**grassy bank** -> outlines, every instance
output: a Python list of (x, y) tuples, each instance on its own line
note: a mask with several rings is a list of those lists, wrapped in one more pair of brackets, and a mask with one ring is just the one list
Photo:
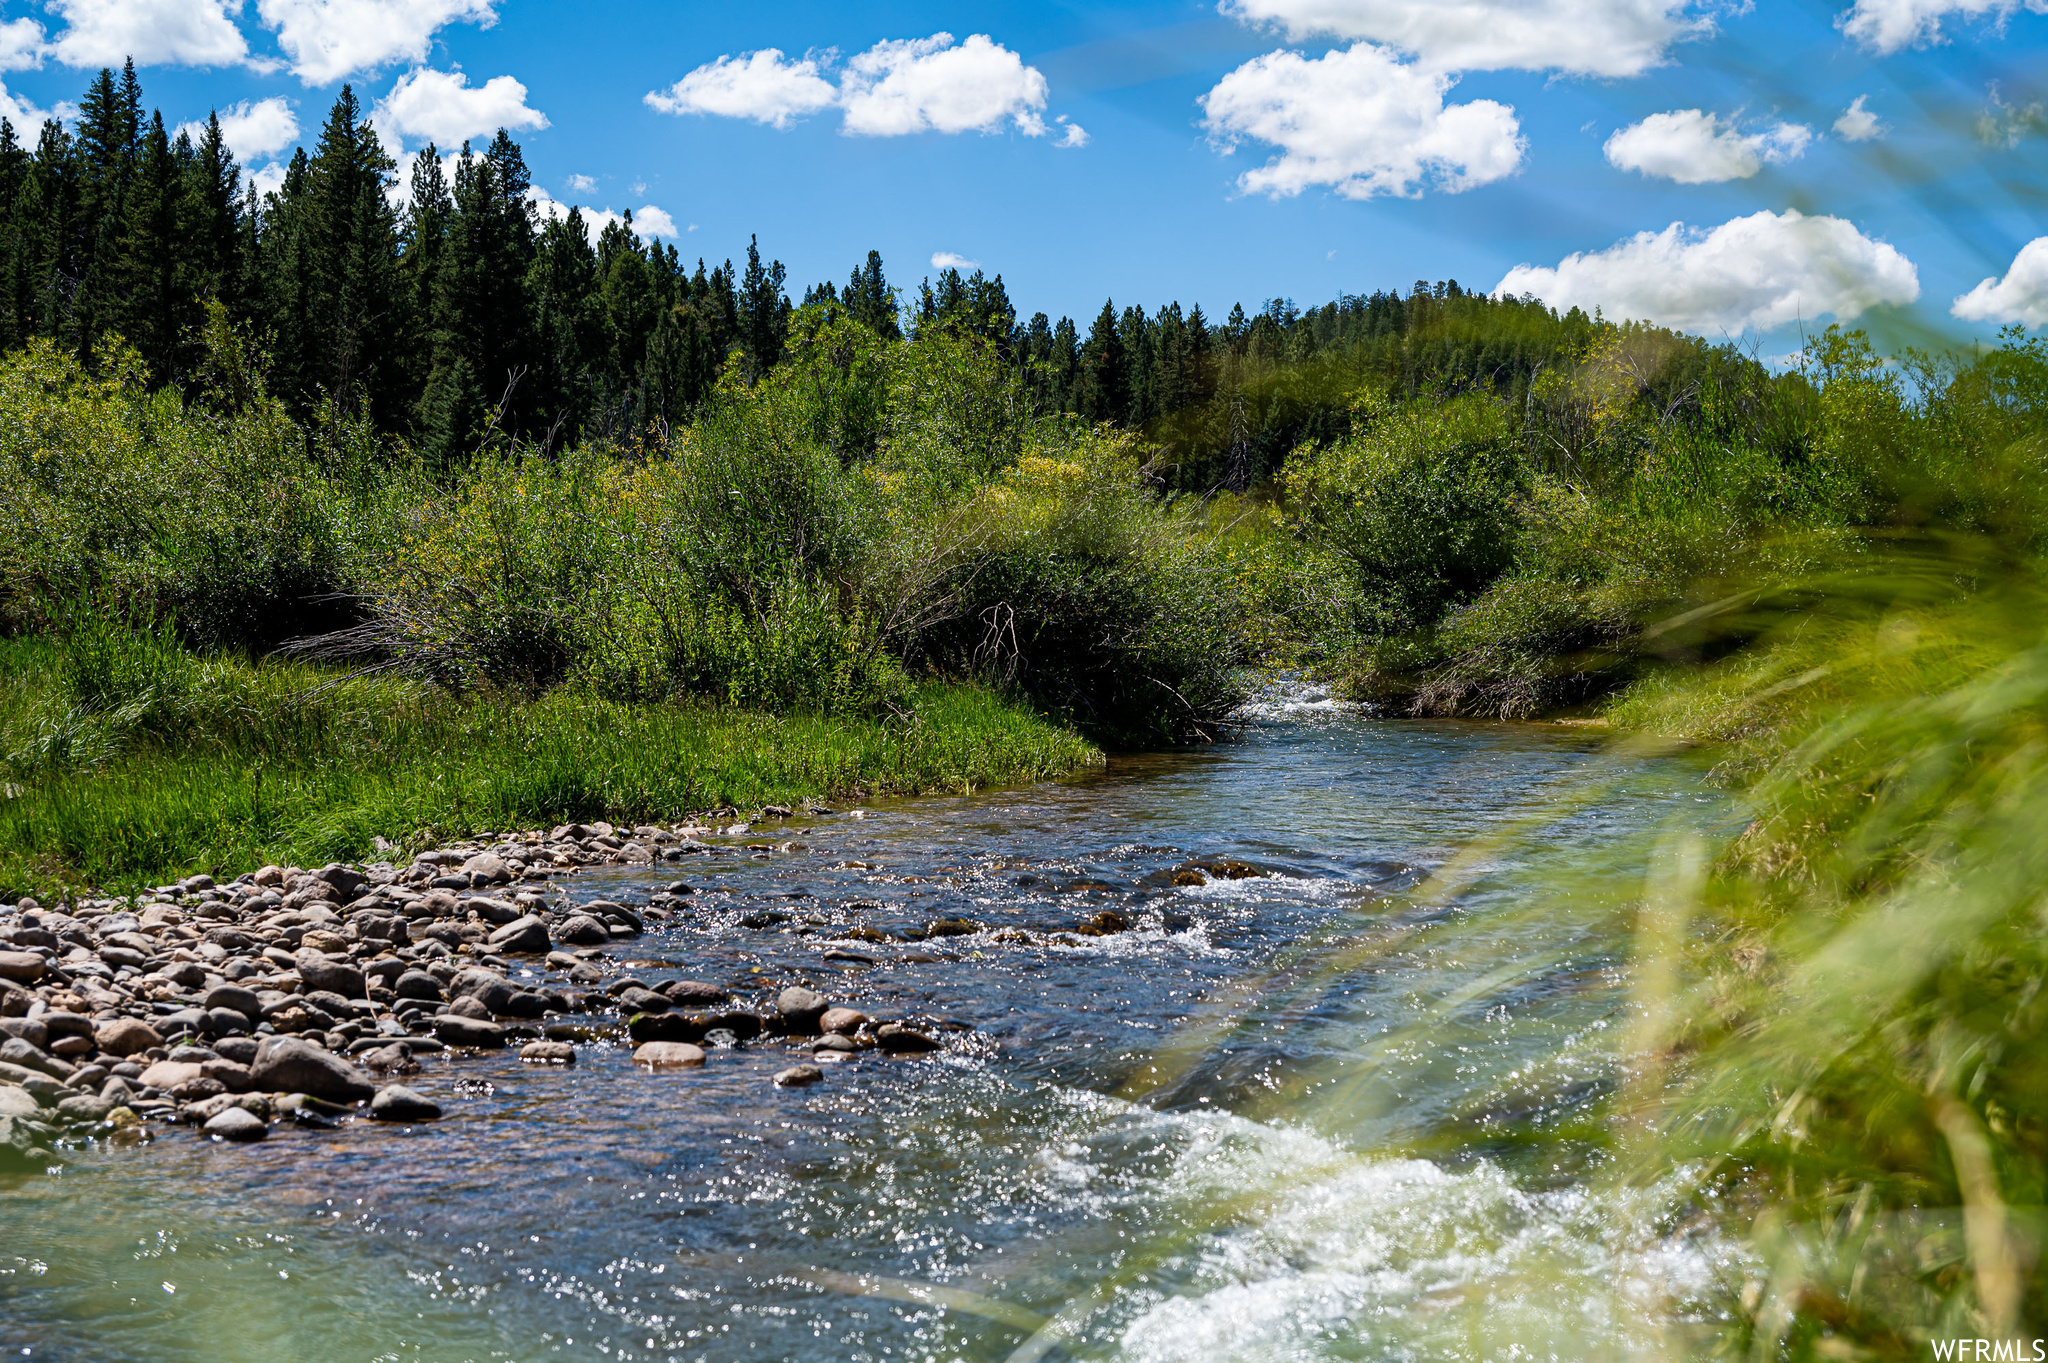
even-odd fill
[(308, 864), (373, 856), (376, 837), (409, 847), (473, 832), (596, 818), (641, 822), (730, 805), (743, 810), (807, 799), (953, 791), (1052, 777), (1101, 759), (1080, 736), (976, 687), (931, 684), (916, 688), (901, 716), (773, 715), (695, 700), (629, 703), (568, 687), (530, 701), (498, 693), (465, 698), (413, 679), (345, 678), (310, 665), (198, 657), (144, 635), (112, 646), (127, 655), (94, 685), (64, 641), (36, 638), (0, 643), (0, 722), (13, 796), (0, 802), (0, 895), (49, 894), (67, 883), (120, 888), (198, 871), (237, 873), (272, 860)]

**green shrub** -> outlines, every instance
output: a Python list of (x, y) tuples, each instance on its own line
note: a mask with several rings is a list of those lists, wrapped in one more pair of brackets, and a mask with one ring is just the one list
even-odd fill
[[(48, 623), (64, 602), (83, 592), (116, 606), (176, 619), (184, 636), (200, 644), (266, 646), (338, 622), (345, 583), (346, 472), (316, 463), (307, 435), (259, 388), (238, 406), (186, 400), (175, 388), (149, 392), (142, 360), (125, 348), (100, 357), (95, 374), (45, 340), (0, 359), (0, 607), (18, 622)], [(343, 421), (322, 443), (330, 452), (361, 437)]]
[(1306, 541), (1349, 562), (1357, 585), (1357, 631), (1366, 639), (1431, 628), (1446, 612), (1471, 599), (1512, 565), (1523, 480), (1502, 405), (1492, 397), (1472, 396), (1395, 405), (1367, 395), (1354, 408), (1354, 433), (1322, 450), (1298, 451), (1283, 484)]

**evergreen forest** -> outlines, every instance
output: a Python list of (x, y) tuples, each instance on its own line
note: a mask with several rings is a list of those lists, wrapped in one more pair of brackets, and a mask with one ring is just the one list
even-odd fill
[[(49, 121), (29, 144), (0, 121), (0, 347), (44, 337), (86, 362), (115, 334), (141, 355), (153, 384), (190, 385), (205, 362), (200, 326), (208, 299), (267, 349), (270, 388), (303, 420), (323, 408), (362, 414), (437, 465), (497, 441), (559, 448), (597, 438), (632, 447), (691, 421), (729, 365), (756, 379), (781, 361), (797, 306), (849, 317), (889, 341), (937, 329), (983, 338), (1017, 375), (1030, 410), (1152, 432), (1171, 461), (1177, 485), (1245, 488), (1269, 479), (1292, 447), (1342, 430), (1342, 389), (1328, 362), (1369, 360), (1514, 394), (1540, 369), (1545, 355), (1590, 335), (1590, 318), (1555, 319), (1535, 303), (1467, 296), (1455, 281), (1342, 297), (1305, 310), (1279, 299), (1214, 320), (1198, 306), (1104, 306), (1086, 323), (1019, 312), (1001, 278), (946, 269), (908, 294), (890, 284), (878, 252), (856, 265), (844, 285), (820, 281), (793, 303), (785, 267), (748, 243), (744, 265), (684, 261), (674, 246), (636, 235), (629, 214), (593, 234), (579, 209), (541, 214), (520, 146), (501, 129), (485, 148), (423, 149), (404, 185), (352, 89), (343, 88), (310, 153), (296, 150), (275, 193), (260, 194), (223, 140), (217, 115), (197, 138), (147, 111), (133, 67), (101, 71), (82, 99), (74, 133)], [(1432, 336), (1420, 352), (1402, 344), (1411, 332)]]

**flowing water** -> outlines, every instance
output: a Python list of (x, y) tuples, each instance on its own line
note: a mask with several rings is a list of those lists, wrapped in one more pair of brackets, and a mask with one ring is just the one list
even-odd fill
[[(767, 988), (801, 980), (872, 1013), (921, 1017), (949, 1043), (937, 1058), (848, 1060), (812, 1089), (777, 1090), (769, 1076), (800, 1058), (778, 1044), (715, 1049), (701, 1071), (638, 1073), (621, 1044), (587, 1043), (572, 1070), (524, 1069), (512, 1054), (429, 1063), (416, 1083), (449, 1112), (431, 1126), (277, 1131), (257, 1147), (214, 1146), (176, 1130), (143, 1149), (77, 1149), (59, 1174), (0, 1186), (0, 1356), (51, 1360), (434, 1359), (1367, 1359), (1621, 1356), (1647, 1349), (1718, 1270), (1713, 1249), (1639, 1222), (1574, 1124), (1607, 1088), (1628, 999), (1606, 916), (1530, 890), (1548, 862), (1572, 865), (1595, 900), (1593, 868), (1650, 825), (1710, 804), (1682, 766), (1618, 765), (1569, 728), (1377, 720), (1299, 696), (1267, 707), (1244, 740), (1197, 752), (1125, 757), (1079, 779), (981, 796), (907, 801), (755, 831), (670, 870), (602, 870), (567, 881), (572, 896), (630, 898), (682, 876), (698, 889), (690, 914), (617, 951), (620, 973)], [(909, 941), (870, 938), (962, 917), (992, 931)]]

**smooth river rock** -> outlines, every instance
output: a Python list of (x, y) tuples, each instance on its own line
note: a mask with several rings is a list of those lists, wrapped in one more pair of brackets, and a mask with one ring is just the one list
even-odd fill
[(450, 1046), (497, 1049), (505, 1046), (505, 1029), (500, 1024), (451, 1014), (436, 1018), (433, 1023), (436, 1038)]
[(370, 1113), (374, 1120), (389, 1122), (437, 1121), (443, 1113), (439, 1105), (413, 1089), (395, 1084), (379, 1090), (371, 1100)]
[(792, 986), (782, 990), (777, 999), (777, 1012), (790, 1029), (802, 1034), (813, 1034), (818, 1031), (820, 1020), (830, 1007), (830, 1001), (821, 993), (799, 986)]
[(800, 1064), (781, 1071), (776, 1074), (773, 1081), (778, 1087), (801, 1087), (816, 1084), (824, 1079), (823, 1071), (818, 1067), (810, 1064)]
[(206, 992), (202, 1005), (210, 1012), (217, 1009), (227, 1009), (251, 1019), (260, 1018), (262, 1006), (258, 995), (252, 989), (232, 984), (222, 984)]
[(364, 972), (352, 964), (311, 950), (301, 950), (295, 958), (297, 970), (308, 991), (328, 991), (349, 999), (364, 999), (367, 995)]
[(876, 1030), (876, 1041), (881, 1050), (891, 1055), (927, 1053), (941, 1049), (941, 1042), (913, 1029), (897, 1024), (887, 1024)]
[(428, 972), (410, 968), (399, 975), (393, 987), (396, 998), (435, 1002), (443, 1000), (443, 990), (439, 981)]
[(0, 950), (0, 978), (31, 985), (41, 979), (47, 968), (44, 958), (36, 953)]
[(634, 1063), (652, 1069), (674, 1068), (703, 1066), (706, 1058), (704, 1050), (692, 1043), (673, 1041), (649, 1041), (636, 1048), (632, 1058)]
[(530, 1064), (548, 1064), (573, 1065), (577, 1059), (574, 1045), (562, 1041), (544, 1040), (530, 1042), (522, 1048), (520, 1055), (522, 1062)]
[(351, 1103), (370, 1097), (376, 1090), (368, 1075), (337, 1055), (294, 1037), (276, 1037), (262, 1044), (251, 1070), (255, 1083), (270, 1092), (302, 1093), (331, 1101)]
[(858, 1031), (860, 1027), (869, 1021), (868, 1016), (854, 1009), (842, 1006), (827, 1009), (819, 1019), (819, 1028), (823, 1033), (849, 1035)]
[(539, 917), (529, 914), (492, 931), (488, 939), (490, 946), (501, 952), (520, 954), (543, 954), (552, 949), (547, 926)]
[(599, 946), (608, 944), (610, 940), (609, 931), (601, 922), (587, 915), (579, 914), (570, 917), (559, 926), (555, 935), (559, 942), (573, 946)]
[(214, 1140), (241, 1143), (261, 1141), (268, 1135), (268, 1125), (259, 1117), (242, 1107), (228, 1106), (205, 1121), (201, 1131)]

